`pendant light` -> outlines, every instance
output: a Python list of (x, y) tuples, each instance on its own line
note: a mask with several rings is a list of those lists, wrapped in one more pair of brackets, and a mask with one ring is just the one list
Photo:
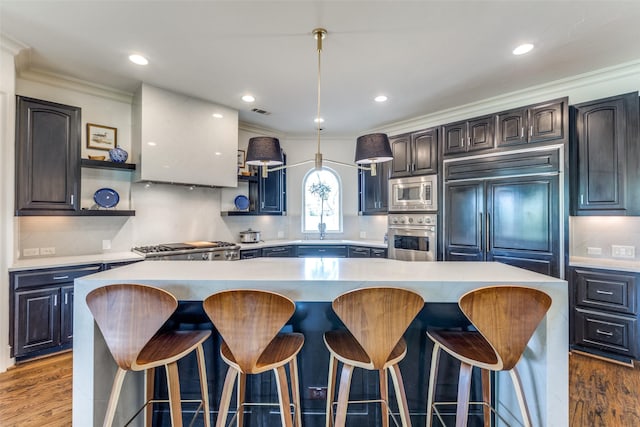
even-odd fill
[[(322, 28), (315, 28), (312, 33), (316, 41), (318, 58), (317, 81), (317, 112), (316, 116), (317, 130), (317, 150), (313, 160), (307, 160), (289, 165), (282, 165), (283, 160), (278, 139), (273, 137), (260, 137), (250, 138), (247, 150), (246, 164), (262, 166), (262, 177), (266, 177), (268, 171), (275, 171), (314, 162), (316, 171), (322, 169), (324, 162), (362, 169), (371, 171), (372, 176), (376, 176), (376, 163), (389, 161), (393, 158), (387, 134), (377, 133), (361, 136), (357, 138), (355, 161), (356, 165), (323, 158), (320, 148), (321, 142), (321, 118), (320, 114), (321, 98), (321, 57), (323, 41), (327, 34), (326, 30)], [(267, 168), (270, 166), (278, 166), (271, 169)], [(365, 164), (370, 166), (366, 168)]]

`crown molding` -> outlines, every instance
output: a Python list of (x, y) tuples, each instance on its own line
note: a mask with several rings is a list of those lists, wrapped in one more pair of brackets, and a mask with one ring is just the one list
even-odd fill
[[(550, 99), (568, 96), (573, 92), (605, 83), (609, 84), (617, 80), (636, 78), (640, 75), (640, 60), (636, 60), (561, 79), (515, 91), (460, 106), (389, 124), (373, 129), (369, 132), (385, 132), (391, 135), (395, 135), (457, 121), (489, 113), (497, 112)], [(640, 90), (640, 79), (636, 88)]]
[(9, 53), (14, 56), (19, 55), (20, 51), (24, 50), (29, 49), (29, 46), (4, 34), (0, 34), (0, 45), (1, 49)]
[(265, 135), (274, 136), (279, 138), (283, 138), (284, 134), (280, 131), (266, 127), (261, 126), (247, 122), (239, 121), (238, 124), (238, 129), (242, 131), (267, 136)]
[(131, 93), (95, 83), (45, 70), (34, 68), (29, 68), (31, 69), (19, 71), (18, 76), (21, 79), (34, 82), (41, 83), (65, 89), (83, 93), (108, 99), (128, 104), (132, 104), (133, 97), (133, 93)]

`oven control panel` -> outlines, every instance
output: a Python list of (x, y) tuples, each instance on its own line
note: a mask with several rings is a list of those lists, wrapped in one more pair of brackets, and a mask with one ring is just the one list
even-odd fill
[(393, 214), (388, 217), (389, 225), (394, 225), (398, 226), (406, 225), (411, 226), (436, 225), (437, 220), (437, 216), (434, 214)]

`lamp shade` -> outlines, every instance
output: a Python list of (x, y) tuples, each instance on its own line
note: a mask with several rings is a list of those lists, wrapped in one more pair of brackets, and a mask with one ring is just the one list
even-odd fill
[(355, 163), (360, 164), (365, 164), (385, 162), (393, 159), (393, 157), (389, 141), (387, 135), (383, 133), (375, 133), (373, 134), (364, 135), (357, 138), (355, 157)]
[(279, 141), (276, 137), (254, 137), (249, 139), (246, 158), (246, 164), (253, 165), (260, 165), (273, 166), (280, 165), (284, 163)]

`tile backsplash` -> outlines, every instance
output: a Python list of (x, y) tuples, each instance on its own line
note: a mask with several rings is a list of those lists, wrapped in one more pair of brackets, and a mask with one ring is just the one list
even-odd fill
[[(623, 259), (631, 261), (640, 260), (640, 217), (623, 217), (585, 216), (583, 217), (570, 217), (569, 229), (570, 245), (570, 256)], [(635, 253), (633, 257), (625, 257), (613, 252), (614, 246), (620, 246), (633, 247)]]

